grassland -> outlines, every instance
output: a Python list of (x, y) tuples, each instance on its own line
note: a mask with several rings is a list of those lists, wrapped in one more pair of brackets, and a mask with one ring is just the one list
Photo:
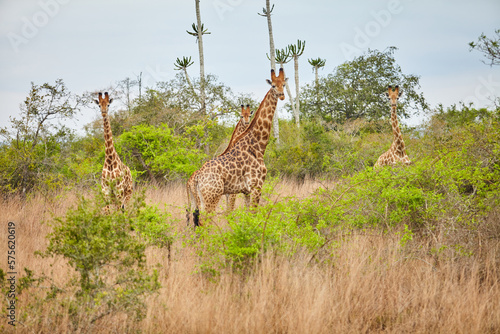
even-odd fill
[[(147, 308), (146, 317), (139, 323), (121, 313), (103, 317), (87, 327), (75, 328), (70, 308), (54, 300), (40, 301), (45, 292), (40, 288), (31, 288), (20, 294), (16, 308), (18, 323), (15, 329), (7, 324), (6, 318), (0, 325), (0, 331), (4, 333), (67, 333), (71, 332), (112, 333), (399, 333), (500, 333), (500, 242), (489, 229), (500, 229), (500, 210), (493, 210), (483, 230), (484, 238), (473, 238), (477, 244), (473, 255), (453, 256), (437, 256), (436, 251), (444, 232), (436, 230), (432, 236), (414, 238), (404, 249), (401, 245), (401, 231), (361, 230), (357, 232), (335, 236), (338, 245), (324, 261), (311, 261), (312, 254), (304, 250), (289, 258), (272, 252), (266, 253), (261, 262), (245, 275), (231, 270), (223, 271), (216, 280), (199, 272), (197, 252), (182, 240), (194, 232), (185, 223), (185, 193), (182, 183), (163, 188), (147, 188), (146, 199), (171, 213), (176, 223), (177, 236), (169, 254), (168, 250), (151, 247), (147, 251), (147, 263), (152, 267), (159, 263), (161, 290), (146, 299)], [(17, 235), (16, 255), (18, 268), (27, 267), (37, 273), (44, 273), (61, 287), (75, 274), (62, 258), (44, 259), (34, 255), (35, 251), (44, 249), (47, 245), (46, 236), (51, 229), (47, 222), (54, 216), (61, 216), (77, 202), (77, 191), (49, 195), (35, 194), (26, 201), (12, 199), (1, 202), (0, 219), (3, 231), (0, 235), (0, 254), (7, 254), (7, 221), (16, 221)], [(320, 184), (311, 180), (301, 185), (281, 181), (276, 188), (276, 196), (308, 197)], [(0, 267), (6, 270), (5, 255)], [(223, 226), (224, 219), (222, 215), (217, 222)]]

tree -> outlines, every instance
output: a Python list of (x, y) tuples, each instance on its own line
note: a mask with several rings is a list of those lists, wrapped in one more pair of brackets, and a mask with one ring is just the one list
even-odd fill
[(31, 89), (27, 98), (21, 106), (20, 119), (10, 117), (11, 129), (4, 127), (0, 128), (0, 135), (5, 139), (0, 146), (0, 190), (5, 193), (19, 193), (23, 194), (42, 184), (49, 185), (59, 179), (60, 168), (66, 161), (61, 152), (69, 147), (74, 132), (60, 123), (73, 117), (83, 102), (81, 98), (70, 93), (62, 80), (58, 79), (53, 85), (46, 83), (39, 85), (31, 84)]
[[(74, 294), (66, 301), (72, 305), (73, 311), (70, 317), (76, 327), (80, 329), (87, 327), (83, 332), (90, 332), (95, 321), (108, 315), (123, 312), (139, 320), (145, 316), (147, 305), (144, 298), (161, 288), (156, 269), (151, 269), (146, 262), (146, 250), (148, 246), (169, 247), (173, 240), (172, 226), (168, 221), (168, 215), (145, 203), (145, 195), (134, 196), (133, 201), (124, 211), (119, 210), (105, 215), (102, 207), (111, 202), (117, 203), (117, 198), (104, 198), (102, 191), (94, 191), (88, 200), (82, 196), (76, 208), (69, 209), (63, 217), (56, 217), (52, 223), (53, 230), (48, 236), (48, 246), (41, 256), (47, 258), (63, 257), (74, 271), (75, 277), (65, 286), (65, 290)], [(54, 294), (63, 291), (55, 286)]]
[[(500, 64), (500, 29), (495, 30), (496, 39), (492, 38), (488, 38), (483, 32), (478, 39), (477, 44), (473, 42), (469, 42), (470, 50), (475, 49), (483, 53), (485, 57), (489, 60), (489, 64), (491, 66)], [(483, 61), (486, 65), (488, 63)]]
[[(266, 7), (262, 9), (262, 14), (258, 12), (258, 16), (259, 15), (267, 18), (269, 36), (270, 54), (271, 69), (275, 70), (276, 72), (275, 50), (273, 34), (272, 27), (271, 15), (274, 8), (274, 3), (271, 8), (270, 0), (266, 0)], [(273, 119), (273, 125), (274, 135), (276, 139), (276, 143), (279, 145), (280, 141), (279, 136), (279, 127), (278, 112), (276, 109), (275, 115)]]
[(315, 74), (315, 84), (317, 87), (318, 83), (318, 69), (324, 67), (326, 62), (326, 60), (319, 58), (315, 59), (308, 59), (309, 64), (313, 67), (313, 70)]
[(191, 59), (191, 57), (187, 58), (188, 57), (184, 57), (181, 59), (177, 58), (175, 64), (175, 70), (182, 70), (184, 73), (187, 81), (190, 87), (193, 88), (193, 86), (189, 78), (189, 76), (186, 69), (194, 63)]
[(131, 108), (131, 95), (130, 91), (133, 86), (138, 85), (140, 81), (138, 80), (132, 80), (128, 77), (125, 78), (125, 79), (118, 82), (116, 87), (120, 90), (119, 95), (124, 97), (126, 101), (125, 102), (128, 111), (130, 112)]
[(296, 91), (296, 97), (294, 113), (296, 125), (299, 126), (300, 101), (299, 100), (299, 81), (298, 62), (298, 58), (303, 54), (305, 47), (305, 41), (298, 40), (296, 45), (291, 43), (288, 47), (291, 56), (294, 60), (295, 79)]
[(196, 36), (198, 44), (199, 51), (200, 65), (200, 94), (201, 112), (206, 115), (205, 86), (204, 61), (203, 45), (203, 41), (202, 36), (205, 34), (210, 34), (201, 22), (201, 17), (199, 5), (200, 0), (195, 0), (196, 14), (197, 20), (197, 24), (192, 24), (193, 33), (188, 31), (186, 32), (192, 36)]
[[(130, 131), (124, 132), (120, 138), (120, 147), (130, 153), (136, 159), (131, 159), (134, 163), (133, 168), (140, 174), (147, 174), (148, 178), (153, 182), (162, 180), (170, 181), (189, 177), (195, 170), (199, 168), (206, 157), (200, 150), (196, 149), (194, 140), (185, 136), (176, 135), (173, 130), (168, 127), (166, 123), (160, 126), (148, 125), (138, 125), (133, 127)], [(190, 127), (189, 132), (199, 130), (203, 131), (203, 127), (195, 127)]]
[(319, 104), (319, 86), (318, 77), (319, 79), (318, 73), (318, 69), (324, 67), (326, 62), (326, 60), (319, 58), (315, 59), (308, 59), (309, 65), (313, 66), (313, 70), (315, 73), (315, 84), (314, 88), (316, 91), (316, 106), (320, 105)]
[[(280, 65), (280, 69), (281, 68), (285, 67), (283, 65), (287, 63), (292, 59), (288, 48), (284, 48), (286, 49), (277, 49), (275, 50), (276, 54), (275, 60)], [(288, 81), (285, 81), (285, 87), (290, 100), (290, 102), (293, 112), (295, 111), (293, 102), (293, 98), (289, 86)]]
[(400, 66), (396, 64), (394, 57), (395, 47), (390, 47), (383, 51), (369, 50), (364, 54), (335, 68), (333, 73), (324, 78), (320, 78), (317, 86), (308, 85), (302, 90), (301, 103), (303, 107), (302, 114), (310, 118), (320, 117), (328, 121), (343, 123), (348, 120), (363, 118), (374, 120), (390, 116), (390, 110), (384, 93), (389, 85), (399, 85), (403, 93), (398, 105), (398, 115), (402, 117), (408, 117), (412, 114), (429, 109), (422, 93), (415, 91), (419, 86), (419, 77), (415, 75), (407, 75), (402, 73)]

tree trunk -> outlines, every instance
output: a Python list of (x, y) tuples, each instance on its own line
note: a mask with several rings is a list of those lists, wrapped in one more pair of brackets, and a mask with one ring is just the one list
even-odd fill
[(294, 116), (295, 114), (295, 104), (293, 102), (293, 97), (291, 93), (291, 92), (290, 88), (288, 82), (289, 81), (285, 82), (285, 86), (287, 93), (289, 97), (290, 103), (292, 110)]
[(317, 112), (319, 115), (320, 110), (319, 97), (319, 84), (318, 67), (316, 66), (314, 66), (315, 74), (315, 83), (316, 101), (316, 106)]
[(154, 175), (149, 167), (145, 162), (143, 159), (142, 155), (135, 146), (132, 150), (132, 152), (133, 156), (137, 158), (143, 167), (147, 172), (151, 182), (154, 184), (156, 184), (156, 179)]
[(295, 75), (296, 95), (296, 101), (294, 113), (297, 128), (298, 126), (299, 128), (299, 110), (300, 106), (299, 95), (299, 81), (298, 62), (298, 56), (294, 56), (294, 65)]
[(139, 91), (139, 100), (141, 100), (142, 96), (142, 72), (140, 72), (140, 74), (137, 81), (138, 81)]
[(184, 70), (185, 76), (188, 84), (190, 88), (194, 90), (193, 86), (188, 75), (187, 68), (182, 69)]
[[(275, 53), (275, 49), (272, 28), (271, 15), (271, 11), (270, 0), (266, 0), (266, 16), (268, 24), (269, 35), (270, 51), (271, 67), (276, 73)], [(277, 145), (281, 144), (280, 143), (279, 126), (278, 113), (276, 109), (273, 119), (273, 123), (274, 137), (275, 135)]]
[(199, 49), (200, 67), (200, 96), (201, 110), (202, 114), (206, 115), (206, 103), (205, 86), (204, 63), (203, 45), (202, 36), (203, 34), (201, 21), (201, 17), (199, 5), (200, 0), (195, 0), (198, 31), (198, 45)]

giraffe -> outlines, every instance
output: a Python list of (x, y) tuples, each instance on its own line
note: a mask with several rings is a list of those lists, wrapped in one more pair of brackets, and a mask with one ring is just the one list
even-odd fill
[(261, 103), (247, 129), (233, 140), (232, 145), (221, 155), (205, 163), (195, 175), (192, 188), (188, 190), (188, 205), (193, 212), (194, 226), (201, 226), (200, 215), (200, 210), (206, 213), (213, 212), (222, 195), (241, 193), (245, 194), (245, 201), (247, 206), (257, 206), (260, 200), (262, 186), (266, 178), (267, 170), (263, 158), (269, 140), (271, 127), (278, 100), (285, 100), (283, 89), (287, 80), (281, 67), (278, 77), (271, 69), (271, 80), (266, 81), (272, 86)]
[[(121, 208), (123, 209), (125, 205), (130, 199), (132, 194), (133, 182), (130, 170), (120, 159), (114, 147), (112, 133), (108, 113), (108, 109), (113, 99), (110, 99), (106, 91), (103, 99), (102, 94), (100, 91), (98, 98), (99, 99), (94, 101), (99, 105), (103, 119), (104, 125), (105, 153), (105, 157), (101, 180), (102, 191), (108, 200), (113, 191), (112, 187), (114, 186), (116, 191), (116, 196), (122, 203)], [(107, 205), (104, 210), (109, 213), (109, 205)]]
[(374, 167), (381, 167), (387, 165), (393, 165), (399, 162), (405, 165), (412, 164), (406, 153), (405, 149), (405, 145), (399, 126), (396, 111), (397, 100), (401, 96), (402, 92), (396, 84), (394, 91), (392, 86), (388, 86), (388, 92), (386, 92), (386, 95), (389, 99), (391, 103), (391, 123), (394, 136), (393, 142), (389, 150), (382, 154), (378, 159)]
[[(233, 145), (234, 147), (234, 139), (236, 138), (245, 131), (250, 123), (250, 117), (254, 113), (250, 111), (250, 107), (247, 103), (245, 110), (243, 105), (241, 105), (241, 117), (234, 130), (232, 136), (228, 145), (225, 151), (218, 156), (226, 154)], [(227, 212), (231, 212), (234, 208), (237, 194), (225, 194), (226, 198), (227, 206)]]
[[(253, 113), (250, 109), (250, 106), (247, 104), (245, 109), (244, 105), (241, 105), (240, 119), (236, 125), (228, 145), (224, 152), (219, 155), (220, 156), (226, 153), (234, 144), (234, 139), (244, 132), (250, 123), (250, 118)], [(227, 212), (233, 210), (235, 204), (236, 198), (236, 194), (226, 194), (227, 208)], [(188, 180), (187, 185), (187, 192), (189, 197), (190, 192), (194, 193), (194, 181), (196, 176), (199, 171), (195, 171)], [(186, 216), (187, 220), (187, 224), (189, 224), (190, 218), (190, 214), (188, 209)]]

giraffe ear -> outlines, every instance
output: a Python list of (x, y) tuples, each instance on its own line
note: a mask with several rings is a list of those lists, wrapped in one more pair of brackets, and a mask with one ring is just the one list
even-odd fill
[(401, 97), (402, 93), (402, 91), (399, 91), (398, 96), (398, 98)]
[(268, 79), (266, 79), (267, 83), (271, 85), (272, 87), (272, 81)]
[(388, 99), (389, 97), (389, 93), (387, 91), (385, 94)]
[(94, 102), (98, 105), (99, 105), (99, 101), (98, 100), (94, 100)]
[(110, 98), (109, 100), (109, 104), (111, 104), (113, 102), (113, 98)]

